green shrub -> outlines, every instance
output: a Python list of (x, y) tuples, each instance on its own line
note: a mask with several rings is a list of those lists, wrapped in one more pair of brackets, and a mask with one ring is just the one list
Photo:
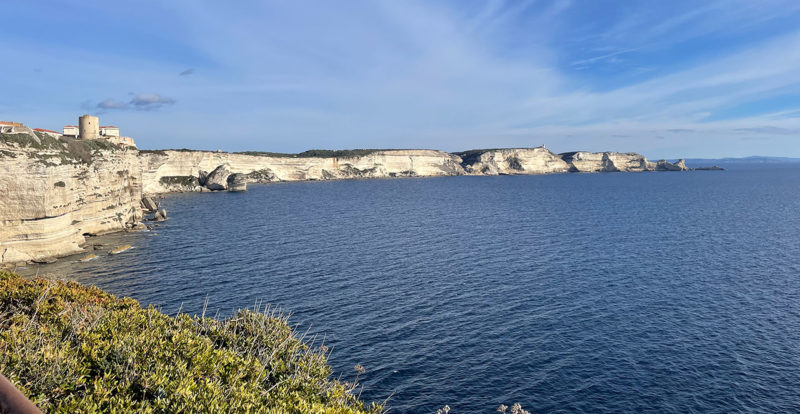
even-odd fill
[[(100, 155), (102, 151), (116, 151), (121, 149), (118, 145), (103, 139), (79, 139), (64, 137), (59, 139), (37, 131), (32, 135), (27, 133), (7, 134), (0, 134), (0, 142), (12, 145), (18, 148), (29, 148), (37, 150), (28, 155), (47, 166), (52, 166), (75, 163), (91, 164), (93, 156)], [(3, 151), (0, 155), (16, 157), (14, 153)]]
[(298, 339), (284, 317), (244, 309), (226, 320), (185, 315), (168, 316), (151, 307), (143, 308), (132, 298), (119, 299), (95, 287), (86, 287), (76, 283), (39, 279), (25, 280), (10, 272), (0, 271), (0, 371), (45, 412), (141, 412), (145, 413), (202, 412), (333, 413), (379, 413), (382, 408), (374, 404), (367, 407), (353, 395), (356, 385), (332, 379), (324, 350), (315, 349)]
[(168, 155), (167, 154), (164, 150), (138, 150), (139, 154), (154, 154), (164, 156)]
[(162, 184), (167, 185), (172, 185), (188, 187), (194, 187), (199, 185), (198, 178), (193, 176), (162, 176), (159, 180)]
[(67, 157), (75, 160), (81, 163), (87, 164), (91, 164), (94, 155), (101, 155), (101, 151), (115, 151), (120, 150), (120, 147), (113, 143), (105, 140), (81, 139), (64, 138), (63, 140), (67, 146)]
[(308, 150), (297, 154), (254, 151), (237, 152), (236, 154), (285, 158), (310, 158), (314, 157), (325, 158), (348, 158), (364, 156), (383, 151), (393, 151), (390, 149), (365, 149), (343, 150), (324, 150), (317, 149), (313, 150)]
[(32, 148), (42, 150), (63, 150), (63, 144), (57, 139), (47, 134), (36, 132), (34, 136), (28, 133), (11, 133), (13, 134), (0, 133), (0, 141), (8, 144), (12, 144), (20, 148)]

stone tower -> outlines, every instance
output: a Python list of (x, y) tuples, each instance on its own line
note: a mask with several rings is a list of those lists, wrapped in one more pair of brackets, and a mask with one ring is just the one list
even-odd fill
[(97, 139), (99, 135), (99, 121), (98, 117), (92, 116), (87, 114), (79, 117), (79, 137), (82, 139)]

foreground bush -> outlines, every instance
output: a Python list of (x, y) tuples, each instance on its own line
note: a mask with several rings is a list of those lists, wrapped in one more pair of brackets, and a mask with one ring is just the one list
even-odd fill
[(247, 412), (292, 413), (379, 413), (381, 406), (365, 407), (352, 393), (356, 385), (329, 379), (331, 371), (323, 351), (312, 348), (296, 337), (284, 318), (246, 310), (224, 320), (193, 317), (183, 314), (170, 318), (152, 307), (143, 308), (132, 298), (119, 299), (95, 287), (86, 287), (76, 283), (41, 279), (27, 280), (0, 270), (0, 371), (45, 412)]

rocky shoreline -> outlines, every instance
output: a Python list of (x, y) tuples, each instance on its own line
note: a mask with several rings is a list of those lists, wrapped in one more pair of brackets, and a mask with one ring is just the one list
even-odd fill
[(0, 239), (0, 266), (46, 261), (86, 251), (86, 237), (110, 232), (144, 230), (146, 219), (165, 220), (167, 214), (146, 196), (164, 193), (194, 191), (245, 191), (248, 183), (366, 178), (541, 174), (577, 172), (687, 171), (684, 162), (650, 161), (640, 154), (607, 152), (600, 153), (576, 152), (556, 154), (543, 147), (529, 148), (475, 150), (455, 153), (432, 150), (382, 150), (314, 151), (298, 154), (240, 153), (182, 150), (144, 151), (88, 140), (64, 141), (38, 133), (23, 136), (0, 134)]

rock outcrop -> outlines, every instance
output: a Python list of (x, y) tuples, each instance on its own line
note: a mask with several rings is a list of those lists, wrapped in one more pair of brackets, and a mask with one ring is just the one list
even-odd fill
[(228, 191), (235, 192), (239, 192), (246, 191), (248, 179), (248, 174), (232, 174), (228, 176), (227, 185)]
[(207, 177), (205, 181), (205, 187), (212, 191), (227, 190), (228, 186), (228, 177), (232, 174), (227, 165), (220, 165), (211, 172)]
[(141, 201), (143, 209), (146, 211), (150, 212), (154, 212), (158, 210), (158, 204), (152, 197), (148, 196), (144, 196)]
[(85, 241), (85, 235), (119, 231), (142, 219), (141, 201), (142, 197), (141, 166), (137, 151), (124, 149), (113, 144), (100, 141), (59, 140), (46, 135), (32, 133), (25, 134), (0, 135), (0, 227), (0, 264), (16, 263), (66, 255), (82, 251), (81, 246)]
[(153, 218), (153, 221), (157, 221), (158, 222), (167, 220), (167, 213), (165, 209), (159, 209), (155, 214)]
[(458, 153), (462, 160), (462, 165), (467, 173), (475, 175), (538, 174), (558, 173), (569, 172), (569, 167), (562, 158), (543, 147), (536, 148), (476, 150)]

